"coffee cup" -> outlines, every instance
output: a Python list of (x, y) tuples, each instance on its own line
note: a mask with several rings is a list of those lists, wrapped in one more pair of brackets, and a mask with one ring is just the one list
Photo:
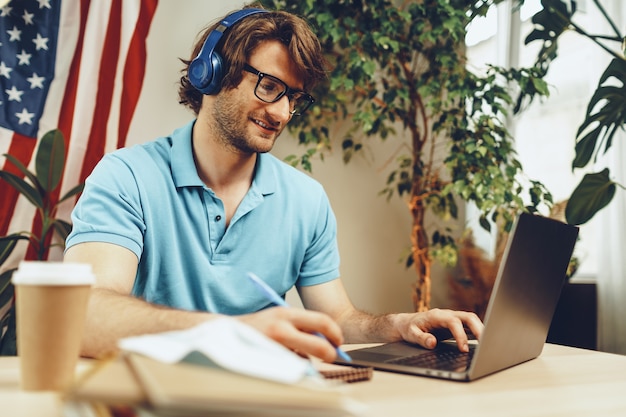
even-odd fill
[(72, 384), (79, 355), (90, 289), (95, 281), (91, 266), (87, 264), (38, 261), (22, 261), (13, 276), (12, 281), (15, 287), (16, 305), (17, 350), (21, 366), (21, 389), (31, 391), (62, 391)]

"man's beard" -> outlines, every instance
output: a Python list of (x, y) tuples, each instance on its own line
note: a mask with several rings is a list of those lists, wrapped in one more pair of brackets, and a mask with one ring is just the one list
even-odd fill
[[(231, 150), (247, 154), (269, 152), (273, 147), (274, 143), (280, 132), (280, 131), (270, 136), (275, 136), (272, 140), (268, 135), (266, 140), (261, 139), (255, 140), (250, 134), (247, 128), (250, 122), (248, 114), (242, 114), (242, 107), (239, 101), (234, 98), (235, 94), (225, 94), (220, 94), (216, 97), (213, 109), (214, 132), (216, 132), (218, 141)], [(256, 117), (269, 123), (264, 117)]]

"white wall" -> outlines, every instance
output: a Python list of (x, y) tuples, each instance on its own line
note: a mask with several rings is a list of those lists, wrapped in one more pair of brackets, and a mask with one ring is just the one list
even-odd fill
[[(415, 276), (412, 270), (406, 270), (399, 260), (409, 243), (410, 219), (404, 203), (396, 199), (389, 202), (376, 194), (384, 187), (386, 176), (378, 171), (386, 159), (389, 148), (374, 145), (372, 152), (378, 154), (372, 163), (358, 157), (345, 167), (338, 152), (330, 156), (323, 162), (315, 163), (313, 176), (323, 184), (326, 189), (338, 220), (341, 257), (341, 272), (344, 283), (354, 303), (360, 308), (376, 313), (395, 311), (406, 311), (412, 309), (410, 293), (411, 283)], [(245, 3), (241, 1), (223, 2), (210, 2), (203, 0), (186, 0), (185, 2), (163, 1), (159, 3), (149, 36), (147, 72), (142, 93), (129, 135), (129, 143), (141, 143), (169, 133), (192, 118), (193, 114), (178, 103), (177, 88), (181, 65), (177, 58), (187, 58), (198, 33), (215, 19)], [(297, 148), (296, 141), (283, 134), (273, 153), (280, 158), (292, 153), (302, 152), (305, 148)], [(445, 304), (436, 290), (434, 304)]]

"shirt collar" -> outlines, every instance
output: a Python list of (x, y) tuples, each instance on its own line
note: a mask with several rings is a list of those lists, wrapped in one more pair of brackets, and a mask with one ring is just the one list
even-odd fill
[(277, 181), (275, 165), (272, 162), (272, 156), (267, 153), (257, 154), (257, 160), (252, 188), (258, 190), (258, 192), (264, 196), (274, 193), (277, 185)]
[[(194, 120), (174, 131), (171, 136), (172, 144), (171, 156), (172, 174), (175, 186), (178, 187), (202, 187), (204, 184), (198, 174), (193, 156), (192, 143), (192, 135)], [(263, 195), (273, 194), (277, 185), (276, 171), (270, 154), (258, 154), (255, 172), (255, 177), (251, 188)]]

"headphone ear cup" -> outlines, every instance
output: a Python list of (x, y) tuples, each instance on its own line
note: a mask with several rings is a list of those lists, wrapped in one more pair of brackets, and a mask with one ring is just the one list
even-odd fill
[(210, 57), (210, 61), (203, 56), (199, 56), (190, 63), (188, 70), (188, 77), (191, 84), (197, 89), (204, 94), (209, 95), (217, 94), (220, 90), (223, 76), (223, 61), (220, 55), (214, 52)]
[(223, 79), (225, 66), (221, 57), (218, 53), (214, 52), (211, 56), (212, 73), (212, 77), (210, 81), (206, 87), (201, 90), (203, 94), (212, 95), (217, 94), (221, 89), (221, 84)]
[(188, 68), (188, 77), (190, 82), (196, 89), (201, 90), (209, 83), (213, 76), (212, 72), (213, 72), (209, 62), (201, 56), (198, 56), (191, 62)]

